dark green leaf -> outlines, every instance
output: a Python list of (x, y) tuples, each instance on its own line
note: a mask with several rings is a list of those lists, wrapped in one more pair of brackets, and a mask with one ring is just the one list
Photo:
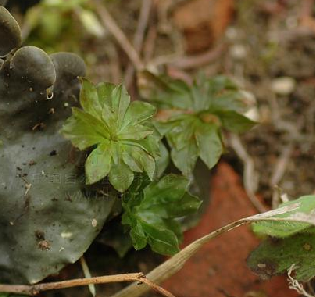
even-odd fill
[(261, 234), (272, 236), (267, 238), (259, 247), (252, 252), (248, 260), (249, 267), (255, 272), (265, 277), (276, 275), (284, 272), (294, 265), (295, 278), (299, 280), (306, 281), (315, 276), (315, 267), (314, 263), (315, 257), (315, 233), (314, 220), (315, 196), (304, 196), (298, 199), (284, 203), (278, 208), (272, 216), (272, 220), (253, 223), (255, 231)]
[(148, 224), (144, 223), (143, 226), (144, 231), (147, 233), (148, 238), (148, 242), (152, 250), (157, 253), (165, 255), (172, 255), (178, 252), (179, 250), (179, 241), (175, 233), (167, 228), (166, 225), (164, 229), (160, 229), (156, 226), (151, 224)]
[(180, 223), (179, 221), (172, 219), (165, 219), (164, 222), (164, 224), (168, 230), (172, 230), (176, 236), (178, 240), (179, 243), (181, 243), (183, 239), (183, 233), (182, 226), (182, 222)]
[(192, 108), (192, 103), (193, 103), (190, 91), (190, 87), (183, 81), (175, 79), (172, 79), (166, 76), (155, 76), (151, 74), (150, 78), (154, 83), (149, 99), (151, 102), (155, 102), (158, 106), (168, 108), (174, 107), (182, 109), (188, 109)]
[(143, 172), (143, 168), (141, 163), (138, 160), (138, 158), (134, 158), (133, 155), (134, 155), (136, 150), (138, 151), (142, 151), (141, 148), (139, 148), (135, 146), (125, 146), (123, 147), (122, 158), (123, 160), (126, 165), (128, 165), (131, 170), (135, 172)]
[(82, 89), (80, 95), (80, 103), (84, 111), (89, 114), (99, 119), (100, 121), (101, 117), (101, 112), (102, 108), (99, 101), (97, 89), (95, 87), (91, 82), (86, 79), (82, 79)]
[(134, 177), (134, 175), (130, 168), (122, 162), (121, 162), (117, 164), (113, 164), (109, 173), (109, 180), (116, 190), (120, 192), (123, 192), (128, 189), (132, 182)]
[(97, 85), (97, 87), (98, 99), (102, 107), (105, 105), (112, 107), (111, 96), (112, 92), (116, 86), (114, 84), (102, 82)]
[(160, 145), (161, 137), (155, 129), (151, 120), (155, 112), (155, 107), (147, 103), (137, 102), (130, 104), (130, 98), (125, 88), (121, 85), (116, 87), (109, 83), (102, 83), (96, 86), (84, 78), (80, 98), (80, 100), (83, 110), (74, 107), (72, 117), (68, 119), (61, 131), (67, 139), (71, 140), (74, 146), (82, 150), (96, 145), (97, 147), (88, 158), (86, 167), (87, 183), (91, 184), (96, 182), (108, 175), (111, 183), (117, 191), (123, 191), (127, 189), (133, 181), (134, 176), (133, 171), (138, 172), (146, 172), (152, 180), (155, 173), (155, 161), (160, 155)]
[(148, 127), (144, 126), (140, 124), (135, 124), (137, 125), (127, 126), (123, 129), (119, 131), (119, 139), (122, 140), (141, 140), (147, 138), (147, 136), (151, 135), (155, 132), (153, 130)]
[(106, 127), (109, 132), (109, 139), (117, 139), (117, 133), (118, 129), (117, 124), (117, 114), (114, 113), (112, 109), (109, 105), (104, 104), (102, 108), (102, 121)]
[(209, 84), (206, 83), (207, 81), (205, 77), (201, 78), (200, 77), (198, 81), (194, 81), (193, 85), (191, 88), (192, 95), (193, 99), (193, 107), (194, 111), (198, 112), (199, 111), (208, 110), (213, 100), (213, 95), (215, 94), (210, 94), (209, 89)]
[(242, 113), (246, 111), (246, 106), (244, 102), (242, 100), (242, 96), (240, 92), (236, 91), (224, 91), (224, 92), (218, 95), (214, 96), (209, 107), (210, 112), (211, 111), (222, 110), (231, 110)]
[(244, 132), (250, 129), (255, 125), (256, 125), (256, 122), (251, 121), (250, 119), (240, 114), (235, 111), (227, 110), (220, 110), (222, 111), (213, 112), (217, 115), (218, 115), (221, 121), (224, 128), (228, 130), (233, 132), (240, 133)]
[(123, 207), (125, 211), (123, 215), (123, 224), (129, 225), (131, 229), (130, 234), (133, 240), (133, 243), (136, 248), (143, 247), (148, 243), (154, 251), (168, 255), (175, 254), (178, 250), (182, 234), (180, 229), (180, 225), (176, 222), (175, 218), (195, 212), (199, 208), (200, 204), (199, 199), (188, 194), (187, 191), (189, 184), (187, 179), (181, 176), (175, 175), (167, 175), (157, 182), (153, 182), (143, 189), (140, 183), (135, 181), (131, 187), (137, 187), (123, 198)]
[(217, 126), (213, 124), (208, 124), (204, 123), (199, 126), (196, 133), (197, 143), (198, 144), (200, 157), (202, 160), (208, 167), (210, 169), (217, 164), (218, 161), (223, 152), (223, 148), (222, 143)]
[(218, 75), (218, 76), (213, 77), (205, 82), (208, 83), (209, 87), (209, 92), (210, 90), (211, 95), (220, 94), (225, 91), (237, 91), (238, 89), (238, 87), (231, 79), (227, 77), (222, 75)]
[(93, 117), (88, 114), (84, 113), (79, 109), (73, 108), (73, 116), (68, 119), (63, 126), (61, 132), (65, 137), (67, 139), (71, 140), (74, 146), (78, 147), (81, 151), (85, 149), (99, 143), (103, 141), (104, 137), (108, 137), (108, 132), (99, 120)]
[[(297, 233), (309, 228), (311, 224), (299, 222), (282, 221), (276, 222), (278, 221), (273, 221), (269, 222), (258, 222), (253, 224), (253, 228), (256, 233), (263, 235), (267, 235), (276, 237), (280, 237), (280, 238), (289, 236)], [(281, 218), (285, 218), (296, 213), (302, 212), (306, 214), (310, 214), (315, 208), (315, 196), (304, 196), (296, 200), (290, 201), (286, 203), (282, 203), (280, 207), (286, 207), (298, 205), (300, 206), (295, 208), (291, 211), (288, 211), (282, 214), (274, 216)]]
[(197, 145), (195, 141), (190, 141), (181, 150), (172, 149), (171, 155), (175, 166), (187, 177), (191, 175), (196, 164), (199, 153)]
[(197, 121), (198, 123), (198, 118), (188, 115), (186, 116), (182, 116), (180, 120), (177, 120), (173, 127), (171, 131), (169, 131), (166, 135), (168, 142), (172, 148), (179, 150), (183, 148), (190, 142), (194, 142), (195, 140), (194, 135), (194, 131), (196, 124)]
[(169, 162), (169, 154), (167, 149), (163, 143), (164, 142), (160, 142), (160, 157), (158, 157), (157, 156), (156, 161), (155, 177), (159, 178), (161, 177), (168, 166)]
[(187, 111), (193, 110), (197, 112), (210, 109), (236, 110), (242, 112), (244, 111), (244, 105), (241, 94), (238, 89), (237, 85), (228, 78), (224, 76), (219, 76), (208, 78), (202, 75), (190, 85), (183, 81), (176, 79), (172, 79), (166, 76), (157, 76), (151, 73), (146, 73), (146, 79), (153, 84), (149, 88), (149, 94), (148, 99), (162, 109), (179, 109)]
[(163, 177), (160, 181), (151, 183), (148, 187), (145, 188), (144, 193), (144, 198), (141, 205), (141, 210), (148, 209), (155, 203), (161, 204), (164, 200), (167, 203), (181, 199), (188, 189), (189, 184), (188, 180), (184, 177), (179, 175), (170, 174)]
[(185, 193), (185, 194), (180, 201), (180, 203), (176, 202), (172, 202), (172, 205), (169, 205), (168, 210), (168, 214), (172, 217), (183, 217), (193, 213), (200, 207), (201, 203), (200, 199), (198, 197), (190, 195), (189, 193)]
[(107, 142), (101, 144), (95, 149), (92, 152), (88, 157), (86, 163), (86, 172), (87, 184), (92, 184), (97, 182), (103, 178), (107, 176), (111, 168), (111, 155), (110, 144), (107, 140)]
[(124, 126), (126, 125), (133, 124), (133, 125), (141, 123), (153, 117), (156, 112), (156, 108), (152, 105), (147, 103), (136, 101), (131, 103), (126, 113), (124, 121)]
[[(153, 123), (161, 135), (165, 136), (172, 151), (172, 160), (176, 167), (186, 176), (190, 176), (199, 156), (207, 165), (211, 169), (217, 162), (223, 151), (223, 147), (221, 135), (222, 133), (221, 128), (225, 128), (234, 132), (242, 132), (251, 128), (255, 123), (242, 115), (241, 112), (245, 112), (245, 108), (241, 93), (236, 85), (229, 78), (222, 76), (214, 77), (210, 79), (202, 75), (190, 85), (183, 81), (176, 80), (162, 76), (158, 77), (150, 73), (146, 73), (146, 78), (155, 85), (156, 89), (150, 98), (161, 110), (160, 114), (165, 116), (157, 118), (163, 121)], [(214, 117), (209, 120), (204, 118), (205, 114)]]
[(130, 234), (132, 241), (132, 243), (135, 249), (138, 250), (145, 248), (148, 242), (147, 241), (147, 237), (144, 230), (143, 229), (142, 225), (138, 222), (136, 222), (132, 227)]
[(125, 163), (129, 166), (132, 171), (141, 172), (145, 171), (151, 179), (153, 179), (155, 171), (155, 162), (154, 158), (145, 152), (145, 151), (138, 147), (134, 146), (129, 146), (128, 148), (128, 152), (127, 152), (123, 155), (123, 159)]
[(163, 136), (165, 135), (173, 129), (177, 124), (177, 122), (176, 121), (172, 121), (162, 122), (154, 121), (154, 125), (158, 132)]
[(302, 231), (310, 226), (310, 225), (306, 223), (292, 222), (288, 221), (284, 221), (282, 222), (264, 222), (254, 223), (253, 226), (253, 231), (258, 234), (263, 235), (267, 235), (276, 237), (281, 238), (287, 237)]
[(120, 128), (123, 124), (123, 122), (125, 115), (125, 114), (130, 104), (130, 97), (127, 92), (124, 86), (120, 85), (113, 90), (111, 95), (112, 101), (112, 107), (113, 111), (115, 111), (117, 115), (118, 125)]
[(307, 281), (314, 277), (315, 273), (315, 228), (311, 227), (308, 231), (282, 239), (278, 239), (270, 238), (264, 241), (258, 248), (253, 251), (248, 259), (248, 267), (255, 272), (263, 277), (269, 277), (283, 273), (293, 265), (295, 265), (295, 279), (302, 281)]
[(148, 153), (155, 158), (159, 157), (160, 155), (160, 138), (158, 137), (154, 134), (153, 134), (151, 135), (150, 135), (144, 139), (140, 140), (138, 140), (138, 144)]

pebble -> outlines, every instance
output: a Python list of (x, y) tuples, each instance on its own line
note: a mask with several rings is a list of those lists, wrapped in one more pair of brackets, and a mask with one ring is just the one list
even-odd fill
[(280, 77), (282, 78), (277, 78), (273, 80), (271, 87), (273, 91), (277, 94), (283, 95), (287, 95), (293, 92), (296, 86), (296, 82), (293, 78), (287, 77)]

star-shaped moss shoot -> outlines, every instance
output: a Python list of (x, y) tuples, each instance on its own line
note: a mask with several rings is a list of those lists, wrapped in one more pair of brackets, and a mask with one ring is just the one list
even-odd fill
[(66, 138), (72, 141), (73, 145), (81, 150), (84, 150), (90, 147), (94, 148), (86, 160), (86, 180), (87, 184), (94, 184), (107, 176), (110, 182), (116, 190), (122, 192), (129, 188), (134, 178), (134, 172), (146, 172), (150, 179), (153, 179), (155, 171), (155, 159), (159, 156), (160, 148), (159, 144), (160, 138), (157, 134), (150, 119), (155, 115), (156, 111), (155, 107), (150, 104), (137, 101), (130, 103), (130, 98), (126, 90), (122, 85), (116, 86), (109, 83), (101, 83), (96, 86), (85, 79), (82, 82), (82, 88), (80, 96), (81, 109), (74, 107), (72, 116), (66, 122), (61, 131)]

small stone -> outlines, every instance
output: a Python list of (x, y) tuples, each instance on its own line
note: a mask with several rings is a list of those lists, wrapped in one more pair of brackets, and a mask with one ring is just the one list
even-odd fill
[(92, 221), (92, 225), (94, 228), (97, 227), (98, 223), (96, 219), (93, 219)]
[(234, 45), (230, 47), (230, 54), (232, 58), (240, 60), (244, 59), (247, 56), (248, 52), (246, 47), (242, 45)]
[(282, 78), (277, 78), (273, 80), (272, 85), (271, 87), (274, 92), (281, 95), (287, 95), (293, 92), (296, 86), (296, 82), (293, 78), (287, 77), (280, 77)]
[(261, 268), (266, 268), (266, 264), (260, 263), (256, 265), (258, 266), (256, 267)]
[(50, 243), (46, 240), (40, 240), (38, 243), (38, 245), (39, 249), (44, 250), (49, 250), (50, 248)]

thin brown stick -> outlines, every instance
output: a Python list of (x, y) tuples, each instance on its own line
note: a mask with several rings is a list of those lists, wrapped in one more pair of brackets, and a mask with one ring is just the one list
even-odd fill
[[(277, 186), (282, 179), (286, 171), (294, 146), (292, 141), (289, 145), (284, 148), (282, 152), (280, 157), (276, 163), (274, 171), (271, 178), (271, 186), (273, 187)], [(272, 200), (272, 208), (275, 209), (279, 206), (280, 202), (280, 196), (277, 188), (275, 188), (273, 193)]]
[[(87, 278), (91, 278), (92, 276), (90, 272), (90, 270), (85, 258), (84, 255), (80, 258), (80, 262), (83, 273), (86, 279)], [(95, 285), (91, 284), (88, 287), (90, 292), (92, 295), (94, 297), (96, 296), (96, 290)]]
[(114, 282), (138, 282), (147, 284), (150, 288), (160, 293), (166, 297), (175, 297), (171, 293), (157, 285), (147, 279), (143, 273), (133, 273), (129, 274), (121, 274), (104, 276), (100, 277), (86, 278), (82, 278), (64, 281), (45, 283), (33, 285), (0, 285), (0, 292), (7, 293), (16, 293), (34, 296), (41, 292), (51, 290), (63, 289), (80, 286), (85, 286), (92, 285), (109, 283)]
[(143, 68), (143, 64), (137, 52), (130, 42), (126, 36), (116, 23), (104, 5), (100, 2), (96, 0), (92, 3), (94, 3), (96, 13), (98, 14), (101, 21), (104, 27), (110, 32), (129, 58), (132, 63), (137, 70), (142, 70)]
[(223, 53), (226, 46), (224, 43), (219, 43), (216, 47), (212, 48), (208, 51), (199, 55), (193, 56), (184, 56), (180, 57), (173, 55), (161, 57), (156, 58), (156, 59), (148, 63), (153, 66), (166, 65), (166, 64), (177, 68), (186, 69), (190, 69), (200, 67), (209, 64), (214, 61)]
[(220, 43), (215, 47), (204, 53), (197, 56), (188, 56), (173, 62), (172, 65), (173, 66), (184, 69), (194, 68), (206, 65), (212, 62), (218, 58), (222, 53), (226, 47), (226, 45), (222, 43)]
[(255, 170), (255, 166), (254, 161), (249, 155), (237, 135), (231, 134), (230, 137), (230, 144), (244, 164), (244, 174), (243, 179), (244, 187), (251, 202), (258, 212), (262, 213), (266, 211), (265, 207), (259, 200), (255, 195), (257, 190), (258, 184), (258, 176)]
[(290, 158), (293, 150), (293, 142), (291, 142), (288, 146), (284, 147), (281, 153), (281, 155), (277, 162), (275, 166), (275, 169), (272, 175), (271, 180), (271, 185), (274, 186), (278, 184), (281, 180), (285, 172)]
[[(152, 4), (152, 0), (142, 0), (142, 4), (139, 17), (138, 25), (136, 30), (135, 37), (133, 43), (133, 45), (135, 49), (138, 53), (140, 52), (143, 44), (145, 32), (148, 26), (149, 20)], [(135, 70), (132, 63), (128, 65), (125, 76), (125, 83), (127, 87), (128, 88), (132, 82), (135, 71)]]
[(147, 64), (152, 57), (154, 53), (157, 35), (157, 29), (156, 24), (152, 24), (149, 29), (147, 35), (147, 37), (144, 43), (143, 50), (143, 59), (145, 64)]
[(142, 282), (149, 286), (152, 290), (154, 290), (167, 297), (176, 297), (173, 294), (163, 288), (159, 286), (153, 282), (146, 278), (145, 278), (141, 280), (143, 281)]

